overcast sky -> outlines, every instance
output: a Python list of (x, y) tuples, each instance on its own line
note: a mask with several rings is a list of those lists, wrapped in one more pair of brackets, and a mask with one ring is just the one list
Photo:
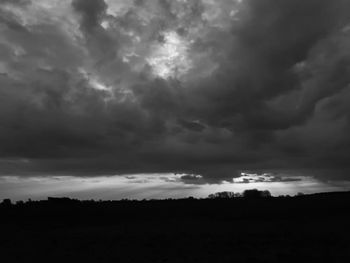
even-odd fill
[[(213, 186), (233, 186), (260, 183), (259, 188), (274, 189), (271, 185), (286, 185), (275, 192), (319, 191), (333, 189), (328, 186), (336, 185), (338, 189), (348, 189), (350, 161), (350, 1), (346, 0), (83, 0), (0, 0), (0, 189), (7, 189), (10, 183), (21, 197), (38, 188), (45, 194), (58, 181), (65, 182), (60, 194), (80, 191), (84, 184), (78, 180), (105, 181), (102, 188), (89, 187), (84, 197), (94, 196), (93, 191), (112, 189), (118, 198), (125, 196), (159, 196), (151, 193), (162, 192), (162, 198), (172, 189), (171, 196), (198, 194), (194, 189), (206, 189), (211, 192)], [(318, 187), (310, 187), (309, 182), (317, 182)], [(64, 189), (70, 185), (76, 185), (75, 189)], [(51, 181), (50, 187), (45, 182)]]

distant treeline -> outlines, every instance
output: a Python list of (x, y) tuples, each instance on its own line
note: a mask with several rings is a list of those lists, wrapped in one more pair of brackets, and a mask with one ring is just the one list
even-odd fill
[[(130, 199), (124, 198), (126, 199), (117, 200), (123, 202), (128, 201), (140, 202), (149, 201), (164, 200), (162, 201), (169, 200), (184, 200), (188, 199), (191, 200), (196, 199), (200, 200), (207, 199), (226, 199), (243, 198), (250, 199), (269, 198), (273, 197), (268, 190), (248, 189), (241, 193), (237, 192), (227, 191), (218, 192), (211, 194), (209, 194), (207, 198), (196, 198), (191, 196), (186, 198), (172, 199), (174, 198), (160, 199), (146, 199), (140, 200)], [(47, 200), (40, 200), (52, 203), (64, 203), (81, 202), (85, 202), (89, 203), (94, 202), (105, 202), (101, 200), (84, 200), (82, 201), (77, 199), (73, 199), (68, 197), (48, 197)], [(29, 198), (26, 202), (21, 200), (14, 203), (8, 198), (3, 199), (0, 205), (4, 206), (17, 205), (22, 205), (26, 203), (41, 202), (39, 201), (33, 201)], [(292, 196), (286, 195), (282, 196), (278, 196), (278, 198), (289, 198)], [(297, 196), (301, 196), (305, 194), (302, 193), (298, 193)], [(107, 202), (109, 201), (104, 201)]]
[(241, 193), (237, 192), (225, 191), (209, 194), (207, 198), (196, 198), (191, 196), (186, 198), (179, 198), (175, 199), (171, 198), (161, 199), (144, 199), (140, 200), (134, 199), (129, 199), (125, 198), (120, 200), (96, 200), (92, 199), (88, 200), (83, 200), (75, 199), (67, 197), (49, 197), (45, 200), (31, 200), (30, 198), (26, 201), (19, 200), (21, 201), (12, 202), (10, 198), (3, 199), (0, 203), (0, 208), (4, 208), (8, 207), (28, 205), (41, 204), (61, 205), (82, 204), (121, 203), (129, 202), (130, 203), (156, 202), (177, 201), (181, 202), (186, 201), (196, 200), (200, 201), (211, 200), (253, 200), (272, 199), (276, 200), (287, 199), (293, 199), (300, 198), (309, 199), (313, 197), (321, 197), (325, 198), (330, 197), (342, 197), (350, 198), (350, 192), (329, 192), (323, 193), (305, 194), (300, 192), (293, 196), (287, 195), (272, 196), (268, 190), (248, 189)]
[(319, 193), (306, 195), (300, 192), (293, 196), (288, 195), (272, 196), (269, 190), (248, 189), (241, 193), (237, 192), (227, 191), (218, 192), (211, 194), (209, 194), (207, 198), (196, 198), (191, 196), (186, 198), (181, 198), (175, 199), (171, 198), (161, 199), (142, 199), (144, 200), (129, 199), (125, 198), (120, 200), (96, 200), (92, 199), (88, 200), (82, 200), (74, 199), (67, 197), (48, 197), (47, 200), (42, 200), (34, 201), (30, 199), (26, 201), (19, 200), (21, 201), (12, 202), (10, 198), (3, 199), (0, 203), (0, 207), (7, 207), (16, 205), (20, 206), (25, 204), (42, 203), (61, 204), (84, 203), (89, 204), (93, 203), (112, 202), (141, 202), (164, 201), (173, 201), (177, 200), (181, 201), (188, 200), (205, 200), (209, 199), (211, 200), (216, 199), (220, 200), (227, 199), (261, 199), (270, 198), (279, 199), (292, 198), (304, 196), (313, 196), (342, 194), (350, 192), (341, 192), (323, 193)]

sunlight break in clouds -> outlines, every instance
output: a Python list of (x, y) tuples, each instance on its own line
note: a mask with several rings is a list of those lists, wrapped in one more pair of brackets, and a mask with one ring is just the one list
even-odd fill
[(147, 60), (153, 70), (153, 73), (157, 76), (166, 79), (170, 77), (175, 78), (181, 78), (181, 76), (187, 73), (192, 66), (191, 62), (188, 56), (189, 43), (184, 39), (179, 36), (176, 32), (165, 32), (161, 41), (153, 46), (150, 56)]
[[(109, 176), (87, 177), (59, 176), (21, 178), (12, 176), (4, 176), (0, 177), (0, 199), (6, 198), (10, 198), (15, 201), (28, 199), (37, 200), (45, 199), (49, 196), (54, 197), (60, 197), (65, 196), (70, 198), (104, 200), (117, 200), (125, 198), (132, 199), (155, 199), (178, 198), (186, 198), (190, 196), (198, 198), (204, 198), (213, 193), (224, 191), (242, 192), (247, 189), (269, 190), (274, 196), (283, 195), (294, 195), (299, 192), (308, 193), (335, 191), (343, 191), (350, 187), (350, 182), (322, 182), (314, 178), (302, 177), (294, 181), (262, 181), (257, 178), (247, 183), (225, 182), (218, 184), (197, 184), (196, 180), (202, 179), (198, 176), (188, 176), (194, 178), (187, 180), (188, 175), (177, 174), (133, 174), (125, 176)], [(254, 175), (249, 177), (253, 179)]]

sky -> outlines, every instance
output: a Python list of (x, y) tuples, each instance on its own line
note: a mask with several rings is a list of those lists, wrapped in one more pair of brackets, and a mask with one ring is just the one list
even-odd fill
[(71, 0), (0, 0), (0, 198), (44, 198), (50, 195), (64, 195), (83, 199), (160, 198), (193, 196), (202, 197), (216, 191), (241, 191), (252, 188), (267, 189), (274, 194), (287, 194), (350, 190), (350, 0)]

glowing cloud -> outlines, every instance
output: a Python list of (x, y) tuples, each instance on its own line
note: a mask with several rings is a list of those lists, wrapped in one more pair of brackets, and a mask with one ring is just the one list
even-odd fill
[(180, 37), (176, 32), (166, 32), (163, 37), (164, 39), (159, 43), (154, 46), (150, 56), (147, 60), (152, 69), (155, 76), (160, 77), (166, 79), (172, 77), (176, 78), (181, 76), (185, 74), (191, 69), (192, 65), (187, 53), (189, 48), (189, 43), (185, 39)]

